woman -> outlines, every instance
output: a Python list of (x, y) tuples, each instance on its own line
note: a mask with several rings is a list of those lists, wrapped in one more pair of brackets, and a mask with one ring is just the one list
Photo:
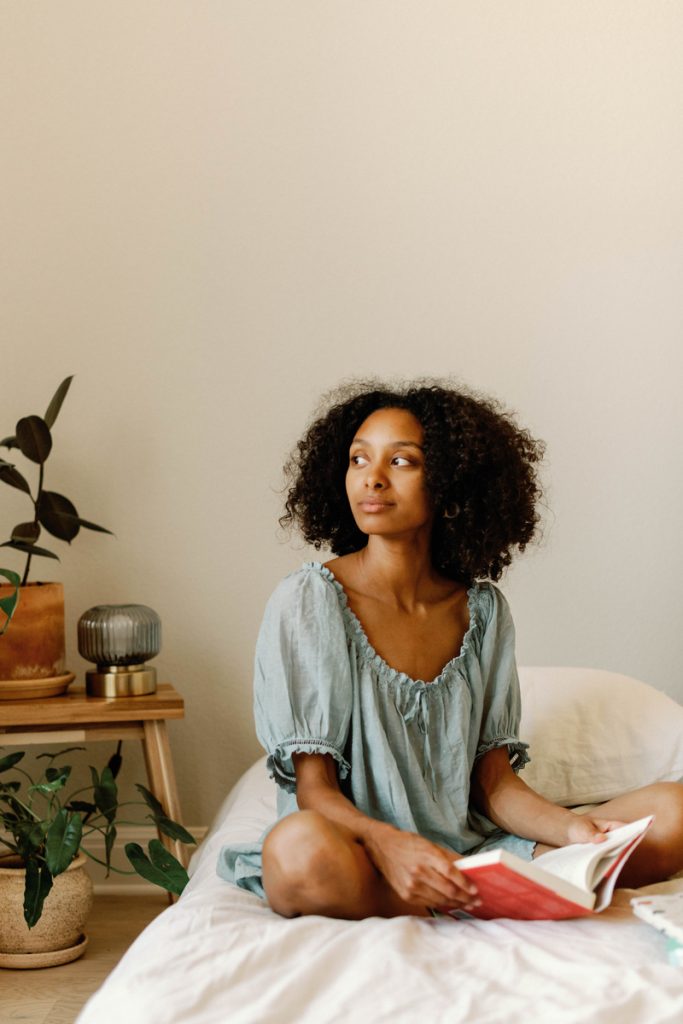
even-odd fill
[(640, 885), (667, 877), (683, 866), (683, 786), (660, 784), (620, 797), (582, 816), (553, 805), (529, 789), (517, 774), (528, 758), (518, 735), (520, 700), (514, 653), (514, 628), (506, 600), (492, 582), (534, 536), (540, 492), (535, 469), (544, 448), (494, 403), (459, 389), (429, 384), (390, 389), (372, 384), (353, 386), (310, 426), (288, 468), (292, 480), (283, 521), (298, 524), (307, 542), (329, 546), (336, 556), (325, 564), (311, 562), (282, 582), (269, 601), (257, 646), (255, 681), (256, 726), (278, 786), (278, 821), (258, 845), (224, 848), (219, 863), (220, 875), (266, 897), (274, 910), (287, 917), (314, 913), (343, 918), (429, 914), (432, 908), (472, 911), (478, 904), (476, 888), (456, 867), (459, 856), (502, 846), (528, 860), (551, 848), (575, 842), (600, 842), (613, 826), (655, 813), (655, 823), (623, 871), (624, 884)]

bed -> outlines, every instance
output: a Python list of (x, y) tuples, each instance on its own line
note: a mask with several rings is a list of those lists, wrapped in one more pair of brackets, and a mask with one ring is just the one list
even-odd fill
[[(181, 898), (146, 928), (81, 1013), (77, 1024), (289, 1024), (329, 1024), (357, 1019), (364, 1024), (418, 1021), (490, 1024), (521, 1020), (546, 1024), (679, 1024), (683, 1019), (683, 970), (667, 963), (664, 937), (633, 915), (628, 901), (636, 892), (618, 889), (610, 909), (589, 919), (553, 922), (423, 920), (408, 917), (351, 922), (314, 917), (283, 920), (263, 901), (218, 879), (214, 866), (224, 843), (250, 841), (275, 818), (275, 784), (267, 776), (264, 757), (248, 770), (227, 797), (209, 833), (190, 864), (190, 881)], [(550, 798), (569, 807), (598, 802), (642, 784), (683, 779), (683, 707), (647, 685), (624, 676), (592, 669), (520, 669), (524, 709), (522, 736), (532, 746), (527, 781)], [(683, 876), (637, 892), (683, 892)]]

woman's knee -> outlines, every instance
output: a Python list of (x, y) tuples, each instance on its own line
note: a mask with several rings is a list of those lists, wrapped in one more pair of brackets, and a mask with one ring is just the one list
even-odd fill
[(331, 848), (345, 839), (344, 833), (349, 831), (332, 822), (316, 811), (305, 810), (290, 814), (275, 825), (264, 841), (263, 854), (263, 862), (276, 863), (282, 871), (308, 875), (318, 864), (327, 860)]
[(683, 785), (675, 782), (653, 784), (638, 792), (647, 799), (648, 813), (654, 814), (654, 820), (651, 828), (644, 838), (642, 854), (647, 859), (651, 877), (646, 877), (645, 882), (663, 880), (683, 869)]
[(300, 811), (283, 818), (271, 831), (264, 842), (262, 859), (264, 885), (271, 907), (286, 916), (309, 911), (309, 904), (314, 903), (325, 893), (333, 894), (338, 879), (353, 871), (353, 861), (356, 855), (354, 838), (350, 830), (331, 821), (315, 811)]
[(654, 805), (653, 810), (655, 816), (654, 833), (658, 840), (662, 862), (662, 871), (665, 876), (672, 875), (683, 868), (683, 786), (679, 783), (659, 783), (653, 786)]

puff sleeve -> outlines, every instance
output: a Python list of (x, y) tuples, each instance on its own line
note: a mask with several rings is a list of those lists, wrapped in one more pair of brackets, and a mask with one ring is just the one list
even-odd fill
[(519, 741), (519, 727), (521, 715), (521, 697), (515, 655), (515, 630), (507, 599), (494, 585), (488, 583), (487, 588), (490, 598), (490, 612), (482, 640), (480, 658), (483, 686), (483, 709), (480, 733), (476, 753), (477, 758), (497, 747), (508, 746), (511, 764), (515, 771), (519, 771), (529, 760), (527, 753), (528, 744)]
[(344, 755), (349, 729), (352, 704), (352, 684), (347, 643), (341, 610), (334, 589), (318, 574), (305, 568), (283, 579), (268, 602), (256, 646), (254, 686), (254, 710), (257, 735), (268, 755), (268, 769), (278, 784), (288, 792), (295, 792), (297, 782), (291, 755), (301, 752), (329, 754), (337, 761), (340, 780), (348, 775), (350, 767)]

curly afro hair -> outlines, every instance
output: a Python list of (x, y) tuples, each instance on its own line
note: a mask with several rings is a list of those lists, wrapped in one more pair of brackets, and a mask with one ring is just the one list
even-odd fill
[(367, 536), (356, 525), (346, 494), (345, 479), (349, 461), (349, 448), (358, 428), (370, 414), (383, 407), (409, 410), (423, 427), (426, 483), (435, 512), (432, 539), (432, 560), (435, 568), (445, 576), (469, 585), (477, 578), (498, 580), (512, 559), (513, 549), (523, 550), (533, 537), (539, 521), (537, 507), (541, 494), (536, 468), (544, 453), (544, 444), (516, 425), (514, 418), (495, 401), (461, 387), (430, 381), (389, 386), (375, 380), (346, 383), (325, 397), (323, 406), (284, 467), (289, 487), (281, 525), (298, 527), (306, 541), (317, 548), (328, 547), (338, 556), (358, 551), (367, 544)]

